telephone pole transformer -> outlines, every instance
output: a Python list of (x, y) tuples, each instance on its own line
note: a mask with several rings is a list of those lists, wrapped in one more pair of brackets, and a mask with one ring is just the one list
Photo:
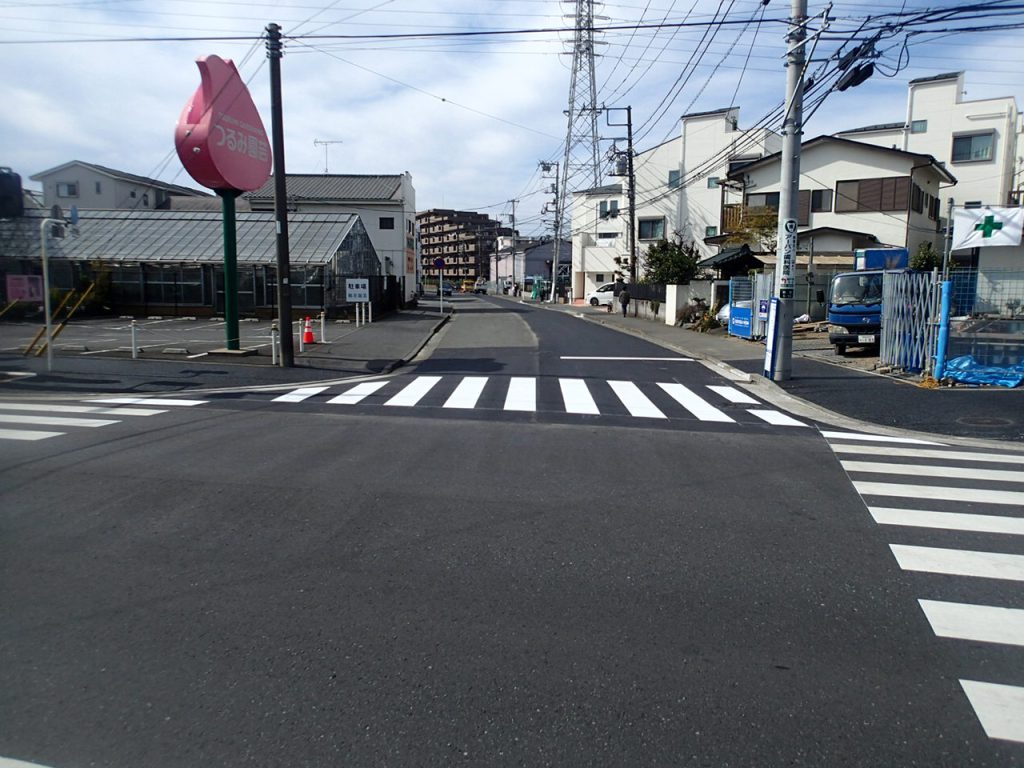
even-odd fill
[(595, 0), (575, 0), (571, 77), (567, 115), (567, 128), (564, 154), (556, 191), (552, 272), (551, 301), (555, 301), (558, 269), (563, 228), (571, 232), (564, 219), (567, 211), (569, 196), (574, 190), (598, 187), (601, 178), (598, 141), (595, 68), (594, 15)]

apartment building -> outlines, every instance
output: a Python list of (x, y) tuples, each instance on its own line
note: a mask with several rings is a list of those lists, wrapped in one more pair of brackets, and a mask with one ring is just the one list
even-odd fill
[(480, 213), (447, 209), (433, 209), (416, 214), (416, 220), (420, 229), (421, 261), (422, 274), (428, 279), (435, 282), (440, 271), (434, 263), (437, 258), (444, 258), (444, 277), (454, 282), (479, 278), (490, 279), (491, 262), (497, 250), (499, 236), (511, 235), (512, 230), (502, 227), (500, 222)]

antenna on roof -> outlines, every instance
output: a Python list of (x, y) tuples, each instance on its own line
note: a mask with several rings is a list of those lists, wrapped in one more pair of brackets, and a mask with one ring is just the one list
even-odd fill
[(321, 145), (324, 146), (325, 157), (324, 174), (328, 174), (328, 146), (332, 144), (341, 144), (344, 142), (340, 140), (326, 140), (322, 141), (318, 139), (314, 139), (314, 145), (317, 146)]

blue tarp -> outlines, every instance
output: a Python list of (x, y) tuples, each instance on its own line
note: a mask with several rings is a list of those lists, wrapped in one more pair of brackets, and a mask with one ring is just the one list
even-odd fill
[(960, 383), (971, 384), (1003, 386), (1013, 388), (1021, 385), (1024, 380), (1024, 364), (1008, 366), (987, 366), (979, 364), (971, 355), (965, 355), (947, 361), (943, 375), (943, 379), (952, 379)]

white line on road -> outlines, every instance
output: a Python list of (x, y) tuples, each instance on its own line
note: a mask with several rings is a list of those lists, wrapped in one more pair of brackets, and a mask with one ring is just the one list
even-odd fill
[(330, 404), (340, 404), (355, 405), (361, 401), (366, 397), (374, 393), (385, 386), (389, 382), (385, 381), (373, 381), (358, 384), (345, 392), (327, 401)]
[(462, 380), (444, 404), (443, 408), (452, 408), (471, 409), (475, 408), (479, 398), (488, 380), (488, 377), (480, 377), (466, 376)]
[(869, 507), (869, 511), (877, 523), (881, 524), (1003, 534), (1024, 535), (1024, 518), (919, 510), (913, 510), (883, 507)]
[(680, 357), (618, 357), (596, 356), (561, 356), (560, 359), (565, 360), (598, 361), (646, 361), (669, 362), (693, 362), (694, 358)]
[(91, 428), (120, 423), (116, 420), (108, 420), (65, 417), (33, 416), (26, 416), (7, 414), (0, 414), (0, 423), (19, 424), (24, 424), (48, 426), (86, 427)]
[(416, 405), (442, 378), (438, 376), (419, 376), (393, 397), (384, 403), (385, 406), (412, 407)]
[(566, 412), (570, 413), (598, 415), (600, 412), (584, 380), (580, 379), (559, 379), (560, 386)]
[(1024, 646), (1024, 610), (992, 606), (919, 599), (919, 603), (934, 631), (937, 636), (964, 640)]
[(272, 399), (272, 402), (301, 402), (326, 390), (328, 387), (302, 387)]
[(32, 441), (39, 440), (66, 434), (62, 432), (24, 430), (0, 429), (0, 439), (7, 440)]
[(734, 423), (734, 420), (722, 411), (703, 399), (681, 384), (675, 383), (659, 383), (660, 387), (687, 410), (691, 412), (694, 416), (703, 421), (724, 422)]
[(134, 408), (130, 407), (108, 408), (97, 406), (84, 406), (64, 405), (48, 403), (8, 403), (0, 402), (0, 410), (12, 410), (38, 412), (83, 413), (95, 413), (107, 415), (150, 416), (168, 412), (164, 410)]
[(920, 445), (933, 445), (940, 446), (946, 444), (942, 443), (912, 438), (849, 432), (821, 431), (822, 436), (828, 439), (884, 442)]
[(875, 495), (906, 498), (957, 501), (1024, 506), (1024, 492), (987, 490), (955, 487), (895, 484), (875, 482), (862, 482), (854, 481), (854, 487), (862, 496)]
[(890, 548), (901, 568), (905, 570), (943, 574), (1018, 581), (1024, 581), (1024, 556), (1012, 554), (906, 545), (890, 544)]
[(778, 426), (788, 426), (807, 427), (808, 425), (795, 419), (788, 415), (778, 411), (765, 409), (748, 409), (748, 413), (758, 417), (770, 424)]
[(884, 446), (835, 444), (831, 446), (835, 453), (853, 453), (865, 456), (879, 456), (908, 457), (924, 459), (936, 459), (956, 461), (970, 461), (998, 463), (1024, 464), (1024, 454), (995, 454), (991, 453), (907, 448)]
[(623, 381), (608, 381), (609, 385), (632, 416), (647, 418), (668, 418), (633, 382)]
[(504, 411), (518, 411), (531, 412), (536, 411), (536, 379), (529, 377), (511, 377), (504, 405)]
[(1024, 742), (1024, 688), (1021, 687), (961, 679), (960, 683), (987, 735), (991, 738), (1001, 739), (1018, 742)]
[(937, 477), (967, 479), (982, 481), (991, 481), (1024, 483), (1024, 472), (1018, 471), (980, 469), (968, 467), (955, 467), (940, 465), (903, 464), (887, 462), (841, 461), (841, 465), (849, 472), (878, 473), (883, 474), (906, 475), (921, 477)]
[(117, 397), (113, 398), (91, 399), (84, 402), (120, 404), (140, 404), (166, 406), (195, 406), (205, 404), (209, 402), (205, 400), (171, 399), (150, 397)]
[(760, 405), (759, 401), (755, 399), (746, 393), (729, 386), (707, 385), (708, 388), (732, 403), (739, 404), (745, 404)]

